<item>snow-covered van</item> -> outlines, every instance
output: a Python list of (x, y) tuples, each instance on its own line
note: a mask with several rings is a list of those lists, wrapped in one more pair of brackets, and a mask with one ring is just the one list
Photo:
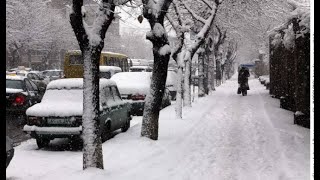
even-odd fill
[[(48, 85), (46, 91), (41, 102), (27, 109), (26, 113), (27, 117), (27, 124), (24, 126), (23, 131), (31, 135), (31, 137), (35, 138), (38, 146), (40, 148), (47, 146), (52, 139), (57, 138), (70, 138), (79, 137), (82, 132), (83, 100), (83, 78), (67, 78), (51, 81)], [(120, 129), (124, 132), (130, 127), (131, 114), (130, 113), (130, 104), (122, 100), (116, 84), (114, 81), (102, 78), (100, 81), (100, 125), (102, 138), (105, 139), (109, 136), (111, 132)]]

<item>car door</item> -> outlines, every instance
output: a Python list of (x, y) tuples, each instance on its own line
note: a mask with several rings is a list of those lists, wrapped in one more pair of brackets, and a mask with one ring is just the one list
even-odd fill
[(34, 82), (30, 81), (31, 84), (35, 93), (35, 101), (39, 103), (40, 102), (41, 102), (43, 94), (41, 93), (38, 87)]
[(111, 120), (111, 130), (113, 131), (117, 129), (118, 129), (119, 124), (117, 120), (117, 110), (115, 106), (114, 105), (114, 100), (112, 94), (112, 92), (109, 86), (108, 86), (104, 88), (105, 104), (105, 108), (104, 110), (107, 115), (107, 118)]
[(114, 125), (114, 130), (118, 129), (122, 127), (122, 123), (123, 119), (121, 112), (121, 108), (120, 108), (115, 100), (115, 97), (113, 93), (112, 87), (108, 87), (107, 96), (108, 96), (107, 101), (108, 107), (110, 108), (112, 124)]
[(31, 84), (29, 79), (24, 79), (24, 80), (28, 94), (29, 103), (31, 103), (28, 105), (32, 106), (32, 105), (37, 103), (39, 102), (37, 97), (36, 94), (36, 93)]
[(112, 86), (111, 89), (112, 89), (112, 93), (114, 98), (115, 104), (117, 107), (117, 114), (119, 119), (120, 127), (122, 127), (126, 122), (128, 118), (128, 110), (127, 103), (122, 100), (119, 92), (117, 87), (116, 86)]

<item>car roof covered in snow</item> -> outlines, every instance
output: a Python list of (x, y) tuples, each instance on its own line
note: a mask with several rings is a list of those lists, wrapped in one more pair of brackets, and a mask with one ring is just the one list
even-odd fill
[(119, 72), (111, 77), (111, 80), (114, 80), (117, 84), (117, 86), (120, 92), (120, 94), (146, 94), (148, 93), (150, 88), (151, 78), (152, 73), (150, 72)]
[[(68, 78), (64, 79), (60, 79), (51, 81), (47, 86), (47, 90), (50, 89), (83, 89), (83, 78)], [(116, 84), (113, 80), (105, 79), (100, 79), (100, 88), (107, 86), (116, 86)]]
[(99, 66), (99, 68), (100, 72), (104, 72), (115, 71), (121, 71), (123, 70), (119, 67), (115, 66)]
[(129, 68), (131, 69), (153, 69), (149, 66), (133, 66), (131, 67)]
[(27, 77), (22, 76), (14, 75), (6, 75), (6, 79), (13, 80), (23, 80)]

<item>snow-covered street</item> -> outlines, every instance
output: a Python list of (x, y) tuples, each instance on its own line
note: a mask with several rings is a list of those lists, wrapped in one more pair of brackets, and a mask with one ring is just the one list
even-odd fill
[(131, 123), (131, 128), (125, 133), (119, 133), (111, 139), (103, 143), (104, 170), (90, 169), (82, 171), (82, 151), (69, 149), (65, 151), (61, 147), (68, 143), (67, 139), (55, 140), (46, 148), (39, 150), (34, 139), (27, 140), (15, 148), (15, 154), (6, 172), (7, 179), (14, 180), (22, 179), (27, 180), (87, 179), (94, 180), (106, 179), (111, 180), (139, 180), (143, 179), (154, 180), (210, 180), (214, 179), (221, 180), (306, 180), (310, 178), (310, 130), (293, 124), (293, 112), (279, 108), (279, 100), (271, 98), (264, 86), (256, 79), (249, 79), (250, 89), (247, 96), (238, 95), (236, 91), (238, 86), (236, 76), (235, 76), (220, 86), (210, 95), (200, 99), (196, 99), (191, 108), (183, 108), (183, 120), (175, 119), (174, 104), (161, 110), (159, 122), (159, 141), (154, 141), (140, 136), (142, 116), (134, 117)]

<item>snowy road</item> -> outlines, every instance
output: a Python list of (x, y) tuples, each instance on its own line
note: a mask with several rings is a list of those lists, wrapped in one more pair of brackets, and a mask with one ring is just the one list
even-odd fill
[(279, 108), (279, 100), (270, 98), (264, 86), (256, 79), (250, 79), (249, 84), (251, 89), (245, 97), (236, 94), (237, 82), (234, 78), (222, 85), (211, 95), (201, 99), (197, 99), (192, 108), (184, 109), (183, 120), (175, 120), (174, 107), (170, 106), (161, 111), (160, 117), (159, 140), (155, 141), (140, 137), (141, 117), (134, 117), (131, 128), (125, 133), (119, 133), (113, 138), (103, 144), (105, 170), (97, 170), (91, 169), (85, 172), (82, 171), (82, 153), (78, 151), (58, 151), (53, 147), (58, 146), (60, 142), (51, 143), (49, 148), (42, 150), (38, 150), (34, 140), (28, 140), (16, 148), (15, 156), (7, 169), (7, 179), (88, 179), (92, 180), (107, 179), (147, 179), (158, 180), (162, 179), (175, 180), (210, 180), (214, 179), (221, 180), (305, 180), (309, 179), (310, 167), (310, 130), (293, 124), (293, 113)]

